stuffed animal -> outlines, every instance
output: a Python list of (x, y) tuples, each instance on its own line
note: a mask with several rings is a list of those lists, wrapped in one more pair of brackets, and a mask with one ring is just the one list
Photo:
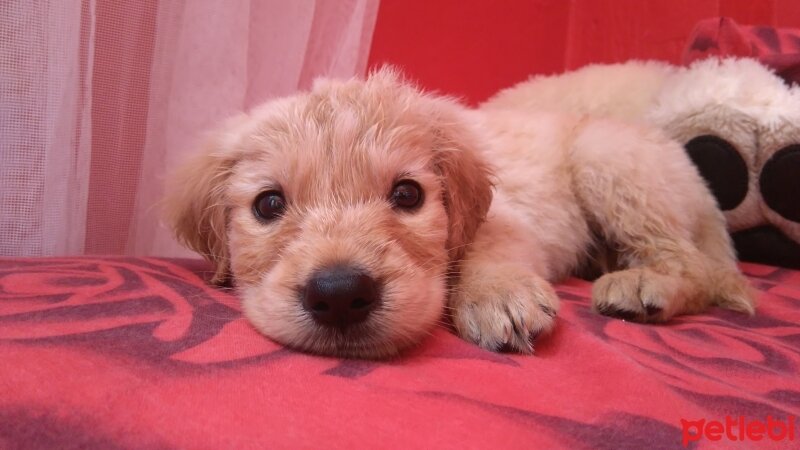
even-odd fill
[(621, 64), (589, 66), (563, 75), (534, 78), (501, 92), (480, 107), (487, 109), (539, 109), (610, 117), (658, 127), (683, 145), (716, 198), (727, 219), (740, 259), (800, 269), (800, 88), (787, 85), (782, 78), (756, 60), (748, 58), (712, 58), (695, 62), (688, 67), (679, 67), (657, 62), (633, 61)]

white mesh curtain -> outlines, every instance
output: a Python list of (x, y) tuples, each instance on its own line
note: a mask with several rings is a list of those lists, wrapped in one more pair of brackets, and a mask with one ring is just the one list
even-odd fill
[(364, 73), (379, 0), (0, 0), (0, 256), (103, 254), (172, 255), (183, 253), (159, 222), (157, 202), (161, 196), (164, 174), (189, 153), (200, 148), (201, 133), (226, 117), (273, 97), (307, 87), (317, 75), (346, 76)]

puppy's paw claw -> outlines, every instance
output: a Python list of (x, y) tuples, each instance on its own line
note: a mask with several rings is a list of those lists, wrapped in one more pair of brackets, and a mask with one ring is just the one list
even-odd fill
[(671, 310), (679, 289), (679, 281), (671, 277), (655, 273), (646, 269), (635, 268), (606, 274), (596, 281), (592, 290), (592, 300), (593, 308), (600, 314), (625, 320), (639, 322), (659, 322), (667, 320), (672, 315)]
[[(479, 295), (460, 295), (454, 303), (452, 313), (454, 326), (461, 337), (490, 351), (510, 351), (528, 354), (533, 353), (533, 344), (537, 337), (550, 331), (553, 327), (558, 302), (556, 294), (550, 285), (542, 280), (538, 282), (499, 284)], [(469, 293), (469, 287), (464, 291)]]

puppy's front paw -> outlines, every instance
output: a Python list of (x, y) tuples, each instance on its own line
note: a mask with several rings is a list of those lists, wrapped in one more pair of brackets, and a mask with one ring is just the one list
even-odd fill
[(453, 323), (459, 335), (464, 339), (492, 351), (510, 350), (525, 353), (533, 353), (533, 341), (537, 336), (549, 332), (554, 325), (554, 320), (558, 306), (558, 298), (551, 285), (536, 275), (514, 268), (505, 268), (496, 266), (486, 270), (470, 270), (462, 273), (462, 281), (452, 296), (450, 306)]

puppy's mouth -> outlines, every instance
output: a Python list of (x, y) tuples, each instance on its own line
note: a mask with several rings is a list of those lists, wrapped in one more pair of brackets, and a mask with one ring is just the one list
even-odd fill
[(381, 276), (355, 265), (338, 264), (319, 268), (304, 277), (302, 283), (281, 287), (280, 281), (281, 271), (274, 272), (261, 283), (247, 287), (243, 293), (245, 314), (257, 329), (267, 336), (285, 345), (305, 352), (340, 357), (366, 359), (382, 359), (396, 356), (406, 349), (419, 343), (441, 317), (445, 296), (445, 284), (443, 276), (435, 276), (422, 270), (404, 271), (384, 271)]
[(307, 352), (320, 355), (359, 359), (384, 359), (396, 356), (407, 346), (400, 346), (383, 336), (375, 327), (363, 323), (345, 328), (331, 327), (321, 328), (315, 331), (305, 342), (297, 343), (288, 343), (289, 346)]

